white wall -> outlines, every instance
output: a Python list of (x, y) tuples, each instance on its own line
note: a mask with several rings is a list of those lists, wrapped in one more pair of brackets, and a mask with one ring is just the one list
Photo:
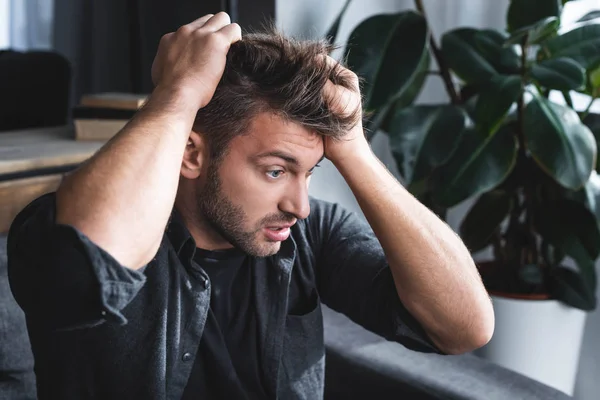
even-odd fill
[(9, 20), (10, 12), (10, 4), (9, 0), (0, 0), (0, 50), (5, 49), (9, 47), (9, 30), (10, 24), (9, 25), (10, 18)]
[[(457, 26), (503, 29), (505, 25), (505, 13), (509, 0), (492, 1), (480, 0), (423, 0), (434, 35), (438, 38), (444, 32)], [(325, 33), (343, 5), (345, 0), (306, 0), (302, 1), (278, 0), (276, 4), (276, 15), (277, 25), (286, 33), (297, 37), (312, 38), (322, 37)], [(600, 344), (600, 309), (589, 315), (585, 334), (575, 395), (577, 400), (597, 400), (600, 392)], [(350, 209), (362, 213), (350, 190), (340, 175), (330, 163), (324, 162), (313, 178), (310, 191), (313, 196), (339, 203)], [(337, 42), (343, 45), (354, 27), (361, 21), (371, 15), (413, 8), (413, 0), (353, 0), (342, 22)], [(439, 78), (431, 77), (416, 102), (423, 103), (434, 103), (446, 101), (447, 96)], [(387, 138), (379, 133), (374, 139), (373, 144), (374, 151), (392, 171), (396, 172), (395, 165), (390, 153)], [(451, 210), (448, 217), (448, 223), (456, 230), (469, 204), (465, 203)], [(577, 7), (591, 7), (598, 4), (597, 0), (578, 0)], [(574, 17), (582, 11), (571, 10), (568, 17)], [(598, 100), (593, 108), (600, 107)]]
[(0, 0), (0, 49), (4, 49), (8, 48), (19, 51), (52, 49), (53, 0)]

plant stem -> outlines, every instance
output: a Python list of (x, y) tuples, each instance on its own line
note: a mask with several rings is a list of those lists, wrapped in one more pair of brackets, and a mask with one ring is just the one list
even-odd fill
[(492, 237), (492, 240), (493, 252), (496, 258), (496, 260), (503, 264), (507, 263), (507, 258), (504, 250), (502, 246), (502, 239), (500, 229), (496, 229)]
[(596, 99), (596, 97), (592, 97), (588, 105), (585, 110), (584, 110), (580, 116), (580, 118), (582, 121), (586, 118), (589, 113), (592, 106)]
[[(431, 50), (440, 70), (440, 73), (445, 86), (452, 103), (453, 104), (460, 104), (461, 100), (453, 84), (449, 69), (446, 64), (440, 51), (435, 42), (433, 34), (430, 29), (430, 44)], [(425, 19), (429, 30), (429, 25), (423, 4), (422, 0), (415, 0), (415, 5), (417, 9), (422, 15)]]
[(526, 83), (525, 76), (526, 66), (525, 68), (526, 56), (526, 47), (527, 46), (523, 45), (521, 55), (522, 66), (521, 71), (521, 92), (519, 96), (517, 105), (518, 119), (517, 133), (519, 145), (519, 152), (521, 152), (523, 156), (526, 156), (525, 152), (525, 148), (524, 121), (524, 92)]
[(532, 216), (534, 195), (532, 186), (533, 182), (531, 176), (533, 172), (529, 169), (532, 168), (527, 152), (525, 137), (524, 114), (525, 109), (524, 98), (525, 87), (527, 83), (526, 79), (527, 43), (528, 38), (526, 38), (521, 46), (521, 83), (521, 92), (518, 101), (518, 122), (517, 131), (519, 146), (520, 159), (525, 164), (523, 182), (523, 188), (525, 216), (525, 227), (528, 234), (528, 242), (523, 249), (525, 253), (521, 259), (523, 263), (534, 264), (538, 264), (538, 254), (535, 240), (535, 236)]
[(567, 105), (572, 109), (573, 109), (573, 103), (572, 98), (569, 92), (567, 91), (563, 91), (562, 94), (564, 98)]

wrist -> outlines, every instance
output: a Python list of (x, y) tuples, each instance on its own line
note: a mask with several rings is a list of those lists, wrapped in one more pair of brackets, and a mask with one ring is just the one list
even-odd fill
[(362, 142), (358, 143), (354, 145), (339, 149), (343, 151), (341, 151), (333, 157), (330, 160), (343, 176), (350, 171), (355, 170), (361, 166), (378, 162), (377, 158), (373, 152), (369, 144), (366, 139)]
[(176, 113), (180, 112), (185, 113), (189, 113), (195, 115), (199, 109), (203, 106), (202, 101), (202, 96), (192, 89), (184, 85), (172, 86), (174, 85), (162, 85), (158, 84), (153, 91), (147, 103), (147, 107), (154, 108), (154, 107), (166, 110), (171, 113)]

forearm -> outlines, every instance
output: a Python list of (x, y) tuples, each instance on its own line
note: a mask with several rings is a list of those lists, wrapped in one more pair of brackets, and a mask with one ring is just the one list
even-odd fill
[(468, 250), (452, 229), (410, 194), (402, 186), (370, 151), (356, 152), (335, 165), (346, 179), (384, 250), (393, 275), (398, 294), (402, 302), (421, 324), (434, 342), (444, 351), (451, 353), (459, 353), (485, 344), (493, 330), (493, 312), (489, 298)]
[(176, 193), (183, 154), (196, 112), (193, 101), (187, 101), (185, 93), (155, 90), (145, 107), (110, 141), (92, 158), (64, 180), (57, 192), (57, 223), (73, 225), (114, 257), (123, 265), (136, 269), (146, 264), (156, 253), (173, 206)]

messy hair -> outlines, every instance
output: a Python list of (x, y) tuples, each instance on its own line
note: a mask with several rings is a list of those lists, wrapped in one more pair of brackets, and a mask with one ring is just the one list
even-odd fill
[(340, 66), (326, 63), (323, 57), (332, 51), (332, 45), (325, 41), (298, 40), (286, 37), (271, 26), (258, 33), (246, 34), (241, 41), (232, 44), (227, 56), (225, 70), (212, 99), (206, 106), (198, 111), (194, 124), (194, 130), (206, 135), (210, 150), (211, 158), (218, 160), (223, 156), (229, 143), (234, 137), (247, 133), (253, 117), (262, 112), (270, 112), (289, 121), (294, 122), (321, 135), (337, 138), (354, 126), (358, 121), (360, 110), (356, 110), (348, 115), (337, 115), (330, 111), (323, 97), (323, 89), (328, 79), (337, 84), (351, 89), (351, 83), (347, 77), (340, 74)]

